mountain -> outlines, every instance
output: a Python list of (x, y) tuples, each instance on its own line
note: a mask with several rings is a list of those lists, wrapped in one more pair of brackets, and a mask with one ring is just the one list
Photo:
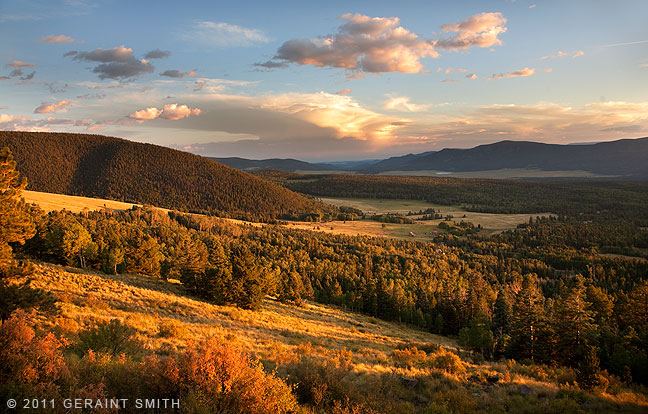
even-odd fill
[(435, 152), (389, 158), (369, 166), (358, 172), (366, 174), (373, 174), (390, 171), (405, 171), (432, 170), (449, 172), (478, 171), (519, 168), (524, 169), (536, 169), (549, 171), (564, 170), (584, 170), (592, 173), (635, 178), (648, 178), (648, 137), (638, 139), (629, 139), (585, 145), (561, 145), (519, 141), (503, 141), (468, 149), (445, 149)]
[(254, 220), (298, 216), (302, 214), (327, 211), (328, 207), (266, 180), (226, 166), (200, 156), (159, 146), (134, 142), (118, 138), (96, 135), (60, 133), (0, 131), (0, 147), (10, 147), (17, 163), (17, 168), (28, 181), (30, 190), (137, 202), (167, 208), (210, 213)]
[(291, 172), (300, 171), (334, 170), (337, 168), (327, 164), (318, 164), (292, 159), (279, 159), (275, 158), (271, 159), (257, 160), (248, 159), (237, 157), (219, 158), (213, 157), (209, 157), (210, 159), (233, 168), (245, 171), (272, 170), (278, 170)]

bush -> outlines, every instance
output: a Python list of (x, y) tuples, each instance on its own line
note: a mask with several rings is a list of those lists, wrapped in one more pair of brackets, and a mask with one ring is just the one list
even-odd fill
[(183, 410), (191, 412), (204, 411), (205, 407), (210, 412), (225, 412), (247, 414), (278, 413), (295, 413), (298, 407), (291, 388), (274, 373), (267, 374), (259, 362), (252, 361), (248, 355), (228, 346), (219, 344), (214, 338), (187, 350), (176, 361), (166, 360), (157, 366), (162, 369), (156, 373), (186, 396), (183, 400)]
[(461, 360), (460, 357), (453, 353), (442, 348), (440, 350), (434, 353), (429, 356), (429, 362), (432, 368), (439, 369), (452, 374), (456, 374), (456, 375), (465, 373), (466, 369), (464, 364)]
[(121, 323), (118, 319), (114, 319), (109, 322), (104, 322), (99, 324), (94, 328), (79, 333), (79, 341), (74, 348), (79, 355), (83, 355), (89, 350), (99, 353), (107, 354), (114, 357), (124, 353), (130, 356), (140, 355), (142, 347), (140, 342), (133, 338), (136, 332), (133, 328)]
[(45, 398), (53, 398), (57, 396), (61, 385), (70, 375), (62, 353), (64, 343), (51, 333), (41, 337), (36, 336), (35, 332), (29, 325), (27, 315), (24, 311), (17, 311), (6, 321), (0, 325), (0, 400), (4, 401), (8, 398), (32, 397), (36, 395)]

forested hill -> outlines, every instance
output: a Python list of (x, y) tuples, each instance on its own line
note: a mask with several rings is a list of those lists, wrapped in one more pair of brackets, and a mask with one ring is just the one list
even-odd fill
[(435, 152), (390, 158), (366, 167), (360, 173), (371, 174), (389, 171), (400, 171), (435, 170), (452, 172), (495, 170), (507, 168), (531, 168), (549, 171), (564, 170), (568, 171), (579, 170), (600, 174), (632, 178), (648, 178), (648, 137), (638, 139), (628, 139), (584, 145), (562, 145), (515, 141), (503, 141), (492, 144), (478, 146), (470, 149), (445, 149)]
[(9, 147), (13, 153), (22, 176), (27, 178), (30, 190), (130, 201), (168, 208), (210, 213), (254, 220), (296, 217), (309, 213), (325, 211), (328, 207), (266, 180), (196, 155), (154, 145), (134, 142), (118, 138), (96, 135), (59, 133), (0, 131), (0, 148)]
[(237, 157), (220, 158), (210, 157), (210, 159), (234, 168), (246, 171), (273, 170), (278, 170), (291, 172), (298, 171), (336, 170), (334, 166), (326, 164), (319, 164), (311, 163), (294, 159), (272, 159), (256, 160)]

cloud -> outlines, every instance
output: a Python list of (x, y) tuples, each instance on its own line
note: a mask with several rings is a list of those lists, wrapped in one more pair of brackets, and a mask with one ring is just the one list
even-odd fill
[(463, 73), (467, 72), (467, 69), (462, 69), (460, 68), (456, 69), (449, 67), (445, 70), (444, 74), (457, 73)]
[(48, 35), (41, 38), (41, 41), (47, 43), (71, 43), (75, 41), (75, 39), (69, 36), (63, 35)]
[(20, 61), (14, 60), (13, 62), (5, 65), (5, 66), (10, 67), (18, 68), (29, 67), (33, 67), (36, 65), (34, 64), (28, 63)]
[(551, 55), (543, 56), (539, 59), (542, 60), (553, 59), (561, 57), (570, 56), (573, 58), (579, 57), (584, 55), (585, 53), (581, 50), (580, 50), (573, 52), (566, 52), (559, 50), (559, 51)]
[(450, 24), (446, 24), (441, 27), (443, 32), (456, 32), (457, 34), (448, 38), (438, 40), (434, 45), (440, 49), (465, 50), (471, 47), (489, 47), (503, 44), (499, 36), (508, 29), (504, 26), (508, 20), (503, 17), (501, 13), (488, 13), (484, 12), (470, 17), (462, 22)]
[(466, 78), (471, 79), (477, 79), (478, 76), (476, 74), (472, 73), (471, 74), (467, 74), (466, 77)]
[(20, 77), (20, 80), (23, 81), (30, 80), (34, 78), (36, 72), (34, 71), (33, 70), (30, 74), (23, 76)]
[(144, 57), (146, 59), (160, 59), (168, 57), (171, 55), (171, 51), (165, 51), (157, 49), (148, 52)]
[(527, 8), (532, 9), (536, 7), (536, 4), (532, 4)]
[(395, 110), (403, 112), (420, 112), (425, 111), (429, 109), (431, 105), (417, 104), (411, 103), (409, 97), (395, 96), (389, 99), (383, 103), (383, 108), (390, 110)]
[(129, 115), (129, 118), (134, 119), (141, 122), (158, 118), (169, 120), (177, 120), (191, 116), (197, 116), (201, 114), (201, 109), (197, 108), (190, 108), (186, 105), (170, 104), (166, 104), (163, 109), (158, 109), (154, 107), (150, 107), (142, 110), (139, 110)]
[(399, 25), (399, 19), (395, 17), (386, 18), (365, 16), (360, 14), (345, 14), (340, 17), (346, 21), (338, 29), (337, 34), (315, 39), (294, 39), (286, 41), (278, 50), (273, 60), (260, 65), (267, 67), (277, 66), (287, 63), (294, 63), (324, 67), (344, 68), (353, 71), (374, 73), (389, 72), (418, 73), (424, 71), (420, 59), (427, 57), (438, 57), (433, 41), (423, 39)]
[(535, 74), (535, 69), (531, 69), (527, 67), (526, 68), (507, 73), (506, 75), (502, 74), (503, 73), (498, 74), (494, 74), (490, 77), (485, 80), (487, 80), (508, 78), (521, 77), (527, 77), (532, 75)]
[(281, 45), (272, 60), (254, 65), (269, 68), (279, 68), (291, 63), (323, 67), (344, 68), (351, 72), (351, 77), (356, 77), (363, 72), (372, 73), (394, 72), (409, 73), (419, 73), (424, 71), (421, 59), (428, 57), (436, 58), (440, 54), (434, 49), (463, 50), (473, 47), (488, 47), (502, 43), (498, 36), (506, 31), (506, 19), (499, 13), (483, 13), (472, 16), (462, 22), (442, 25), (443, 32), (457, 32), (454, 36), (440, 39), (424, 39), (401, 26), (399, 17), (370, 17), (365, 15), (348, 13), (341, 16), (344, 21), (335, 34), (313, 39), (291, 39)]
[(552, 72), (552, 68), (545, 68), (544, 71), (548, 73), (551, 73)]
[(443, 83), (456, 82), (458, 82), (458, 80), (450, 78), (445, 78), (447, 79), (442, 80)]
[(526, 68), (508, 73), (506, 76), (509, 78), (516, 77), (525, 77), (533, 75), (535, 73), (535, 69), (529, 69), (527, 66)]
[(92, 69), (92, 73), (97, 73), (100, 79), (125, 79), (132, 78), (145, 73), (152, 73), (155, 67), (145, 59), (137, 59), (133, 54), (133, 49), (121, 46), (106, 50), (99, 48), (89, 52), (82, 52), (73, 51), (67, 52), (64, 56), (71, 57), (75, 60), (101, 63)]
[(191, 77), (195, 77), (197, 72), (193, 71), (186, 72), (178, 70), (167, 70), (159, 74), (161, 75), (161, 76), (173, 78), (183, 78), (187, 76)]
[(197, 21), (191, 30), (181, 36), (186, 41), (201, 43), (212, 46), (220, 47), (250, 46), (259, 43), (266, 43), (271, 40), (261, 31), (223, 22)]
[(62, 110), (66, 108), (71, 102), (64, 100), (60, 101), (55, 103), (50, 104), (46, 102), (42, 102), (40, 106), (37, 107), (34, 111), (34, 113), (40, 114), (56, 112), (58, 110)]
[(351, 93), (351, 89), (350, 88), (346, 88), (339, 91), (335, 92), (336, 95), (346, 95)]
[(270, 60), (269, 60), (265, 62), (254, 63), (253, 65), (259, 67), (263, 67), (269, 69), (283, 68), (288, 66), (288, 62), (281, 62)]
[[(21, 67), (18, 67), (11, 71), (9, 75), (11, 77), (15, 77), (19, 76), (21, 81), (23, 81), (30, 80), (34, 78), (36, 72), (32, 71), (30, 74), (24, 75), (24, 73)], [(9, 79), (9, 77), (4, 78)]]

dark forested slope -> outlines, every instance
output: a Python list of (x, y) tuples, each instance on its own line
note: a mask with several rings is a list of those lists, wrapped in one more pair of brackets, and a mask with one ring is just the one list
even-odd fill
[(250, 219), (266, 219), (278, 217), (295, 217), (305, 213), (324, 211), (327, 207), (263, 179), (228, 167), (199, 156), (159, 146), (133, 142), (107, 136), (61, 133), (23, 132), (0, 131), (0, 148), (7, 146), (11, 149), (17, 162), (17, 167), (28, 180), (30, 190), (113, 199), (150, 204), (162, 207), (221, 214)]

